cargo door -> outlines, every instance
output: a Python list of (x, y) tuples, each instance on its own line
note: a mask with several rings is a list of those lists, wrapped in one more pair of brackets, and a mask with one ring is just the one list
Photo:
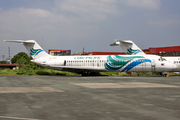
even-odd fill
[(94, 62), (94, 66), (97, 66), (97, 60), (93, 60)]
[(156, 70), (155, 71), (156, 63), (155, 59), (152, 59), (151, 64), (151, 72), (155, 72)]
[(100, 67), (100, 60), (96, 60), (97, 62), (97, 67)]

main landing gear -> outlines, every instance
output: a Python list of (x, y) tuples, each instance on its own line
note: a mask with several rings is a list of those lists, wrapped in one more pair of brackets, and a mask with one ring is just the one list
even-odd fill
[(100, 75), (99, 72), (93, 72), (83, 71), (79, 74), (81, 74), (81, 76), (99, 76)]

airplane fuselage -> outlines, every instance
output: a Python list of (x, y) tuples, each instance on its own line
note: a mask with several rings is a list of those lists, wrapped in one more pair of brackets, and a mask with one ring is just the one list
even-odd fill
[(174, 71), (176, 68), (177, 67), (173, 64), (165, 61), (161, 61), (159, 56), (151, 55), (145, 55), (141, 56), (133, 55), (91, 55), (87, 56), (53, 56), (45, 57), (34, 59), (31, 61), (45, 67), (57, 70), (67, 71), (76, 72), (88, 71), (89, 72), (94, 71), (92, 72), (108, 71), (127, 72), (153, 72)]

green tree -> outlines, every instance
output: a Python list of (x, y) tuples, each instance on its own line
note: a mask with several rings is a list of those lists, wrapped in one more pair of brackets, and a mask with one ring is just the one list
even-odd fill
[(12, 64), (16, 63), (17, 64), (28, 64), (32, 61), (29, 60), (33, 59), (25, 53), (23, 52), (21, 52), (19, 53), (12, 58), (11, 61)]
[[(33, 59), (25, 53), (23, 52), (21, 52), (16, 55), (11, 59), (11, 63), (14, 64), (14, 63), (18, 64), (19, 70), (19, 74), (21, 74), (21, 70), (20, 69), (25, 65), (30, 64), (31, 61), (29, 60)], [(24, 70), (23, 72), (25, 72)], [(22, 74), (23, 74), (23, 73), (22, 72)]]

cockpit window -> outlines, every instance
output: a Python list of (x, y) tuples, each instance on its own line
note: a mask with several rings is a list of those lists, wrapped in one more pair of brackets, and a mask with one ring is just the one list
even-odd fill
[(159, 61), (168, 61), (164, 58), (160, 57)]
[(167, 61), (164, 57), (163, 60), (163, 61)]
[(163, 61), (163, 58), (161, 56), (159, 61)]

